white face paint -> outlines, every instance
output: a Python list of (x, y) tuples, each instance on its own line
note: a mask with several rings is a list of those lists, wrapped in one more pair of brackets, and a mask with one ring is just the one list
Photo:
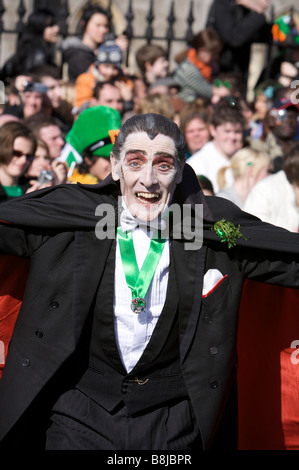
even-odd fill
[(115, 181), (120, 180), (120, 188), (126, 204), (128, 208), (133, 215), (141, 220), (148, 221), (152, 220), (159, 216), (167, 207), (170, 201), (176, 185), (181, 182), (184, 164), (186, 162), (177, 162), (175, 155), (175, 145), (172, 138), (159, 133), (152, 141), (148, 136), (146, 132), (136, 132), (129, 135), (125, 141), (121, 153), (119, 161), (111, 153), (112, 172), (112, 176)]

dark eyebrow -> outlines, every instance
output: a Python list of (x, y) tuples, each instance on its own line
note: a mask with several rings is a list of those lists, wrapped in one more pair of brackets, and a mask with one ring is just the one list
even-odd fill
[(130, 149), (126, 151), (126, 155), (132, 153), (142, 153), (144, 156), (146, 152), (144, 150), (138, 149)]
[[(165, 157), (170, 158), (174, 160), (176, 158), (173, 155), (166, 152), (159, 152), (159, 151), (155, 153), (154, 158), (159, 157)], [(140, 153), (144, 155), (146, 155), (146, 152), (144, 150), (138, 149), (130, 149), (126, 151), (126, 155), (132, 153)]]
[(174, 156), (173, 155), (166, 152), (157, 152), (154, 157), (154, 158), (159, 157), (161, 157), (172, 158), (170, 159), (174, 160)]

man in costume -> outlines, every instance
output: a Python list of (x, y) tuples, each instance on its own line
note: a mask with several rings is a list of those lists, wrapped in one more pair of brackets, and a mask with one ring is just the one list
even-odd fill
[[(0, 212), (0, 248), (3, 253), (30, 259), (30, 270), (21, 307), (10, 342), (0, 386), (0, 440), (3, 448), (25, 448), (108, 450), (175, 450), (210, 449), (217, 441), (235, 390), (237, 357), (236, 346), (239, 303), (245, 278), (286, 286), (299, 287), (299, 240), (297, 235), (262, 222), (222, 198), (203, 196), (193, 171), (185, 162), (185, 142), (180, 130), (172, 121), (160, 115), (148, 114), (132, 117), (123, 124), (114, 144), (111, 156), (112, 174), (99, 185), (64, 185), (39, 191), (2, 205)], [(171, 207), (185, 207), (191, 208), (190, 224), (196, 228), (196, 213), (200, 205), (203, 215), (203, 243), (190, 246), (194, 242), (175, 226)], [(115, 218), (107, 217), (109, 208), (113, 208)], [(106, 237), (100, 228), (110, 224)], [(228, 425), (234, 425), (230, 408)], [(114, 236), (110, 232), (115, 225)]]

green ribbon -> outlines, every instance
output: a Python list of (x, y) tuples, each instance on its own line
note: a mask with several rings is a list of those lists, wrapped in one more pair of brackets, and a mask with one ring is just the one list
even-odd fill
[(122, 262), (127, 284), (132, 292), (132, 299), (135, 306), (139, 305), (140, 309), (137, 313), (144, 310), (145, 306), (145, 302), (144, 300), (162, 254), (165, 243), (165, 239), (162, 239), (159, 235), (157, 238), (153, 237), (151, 241), (149, 249), (140, 271), (139, 271), (134, 248), (132, 232), (131, 231), (124, 233), (120, 227), (118, 227), (117, 232), (121, 257)]

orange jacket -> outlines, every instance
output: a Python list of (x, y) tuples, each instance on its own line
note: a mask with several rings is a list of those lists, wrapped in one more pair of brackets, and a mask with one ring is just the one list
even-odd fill
[(77, 78), (75, 84), (75, 99), (74, 103), (76, 107), (80, 108), (83, 104), (91, 100), (93, 96), (93, 90), (97, 81), (96, 69), (94, 65), (91, 65), (87, 72), (80, 74)]

